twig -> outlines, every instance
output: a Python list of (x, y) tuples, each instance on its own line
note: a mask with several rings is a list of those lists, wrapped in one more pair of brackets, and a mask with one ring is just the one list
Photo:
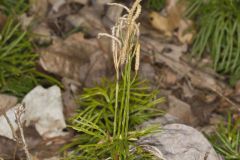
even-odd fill
[(7, 112), (3, 113), (3, 115), (7, 122), (11, 130), (12, 134), (14, 140), (17, 141), (17, 136), (15, 132), (12, 124), (6, 113)]
[(235, 107), (238, 107), (239, 109), (239, 105), (238, 105), (230, 99), (224, 95), (222, 93), (211, 87), (210, 88), (210, 89), (221, 97), (229, 103)]
[(28, 150), (28, 149), (24, 135), (23, 129), (21, 123), (21, 117), (25, 110), (25, 108), (23, 104), (19, 104), (16, 109), (15, 111), (15, 115), (18, 127), (19, 127), (20, 132), (20, 136), (23, 146), (23, 148), (25, 152), (27, 159), (27, 160), (31, 160), (31, 156)]

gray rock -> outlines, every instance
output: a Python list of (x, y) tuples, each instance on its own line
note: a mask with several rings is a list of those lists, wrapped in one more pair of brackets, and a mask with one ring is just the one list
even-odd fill
[(154, 119), (149, 119), (151, 120), (146, 121), (139, 126), (138, 129), (141, 129), (149, 127), (149, 126), (161, 124), (161, 126), (164, 125), (175, 123), (179, 123), (179, 119), (178, 118), (167, 113), (164, 116), (158, 117)]
[(181, 124), (168, 124), (170, 125), (165, 125), (162, 129), (162, 131), (142, 138), (139, 141), (139, 145), (147, 145), (152, 146), (158, 149), (162, 154), (164, 159), (167, 160), (221, 160), (221, 158), (215, 151), (212, 146), (208, 141), (203, 135), (202, 133), (191, 127)]
[(46, 139), (48, 138), (52, 138), (65, 135), (65, 134), (62, 130), (67, 127), (66, 126), (66, 125), (63, 113), (63, 106), (62, 102), (61, 91), (59, 87), (57, 86), (53, 86), (47, 89), (46, 89), (41, 86), (37, 86), (32, 90), (24, 97), (23, 102), (25, 105), (25, 113), (23, 117), (23, 119), (26, 123), (26, 127), (32, 124), (34, 124), (37, 131), (42, 137)]

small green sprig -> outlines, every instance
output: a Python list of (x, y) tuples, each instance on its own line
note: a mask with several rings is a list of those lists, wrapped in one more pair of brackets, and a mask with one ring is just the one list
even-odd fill
[(212, 0), (208, 1), (202, 0), (188, 0), (189, 4), (186, 14), (187, 16), (196, 18), (196, 24), (198, 31), (195, 38), (192, 48), (192, 54), (197, 56), (201, 58), (205, 52), (209, 53), (213, 61), (213, 67), (216, 71), (221, 73), (230, 75), (230, 81), (233, 85), (240, 77), (240, 15), (240, 0)]
[[(116, 77), (114, 83), (107, 81), (103, 81), (102, 85), (92, 88), (85, 89), (84, 93), (80, 98), (80, 103), (82, 108), (74, 117), (70, 119), (70, 127), (80, 134), (69, 144), (62, 150), (65, 150), (73, 147), (71, 154), (67, 156), (67, 159), (76, 159), (93, 160), (97, 159), (120, 160), (131, 160), (144, 159), (144, 157), (152, 157), (151, 153), (146, 153), (146, 151), (135, 143), (138, 139), (140, 137), (155, 131), (159, 131), (159, 126), (146, 128), (142, 130), (136, 130), (135, 126), (152, 117), (162, 115), (161, 111), (155, 108), (156, 104), (163, 102), (162, 98), (156, 98), (157, 92), (149, 91), (149, 88), (142, 82), (137, 80), (137, 74), (139, 67), (140, 56), (139, 29), (139, 25), (135, 22), (141, 12), (140, 0), (136, 0), (131, 9), (130, 9), (123, 5), (114, 3), (110, 4), (122, 7), (127, 11), (127, 14), (121, 17), (112, 29), (112, 34), (101, 33), (100, 36), (106, 36), (112, 38), (112, 48), (114, 65), (116, 73)], [(82, 140), (84, 136), (86, 140)]]
[(217, 131), (214, 135), (210, 136), (209, 138), (217, 152), (223, 156), (225, 160), (239, 160), (240, 158), (240, 120), (234, 121), (233, 121), (231, 116), (229, 115), (228, 121), (227, 124), (221, 123)]
[(4, 27), (0, 32), (0, 92), (9, 93), (21, 97), (23, 96), (38, 84), (46, 85), (55, 84), (61, 85), (56, 79), (47, 75), (36, 70), (36, 62), (39, 56), (33, 51), (33, 47), (30, 41), (29, 34), (27, 31), (22, 30), (20, 25), (16, 20), (15, 16), (8, 16), (8, 19)]

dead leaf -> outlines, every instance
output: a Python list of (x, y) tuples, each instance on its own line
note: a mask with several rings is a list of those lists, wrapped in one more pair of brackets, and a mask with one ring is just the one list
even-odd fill
[(54, 12), (58, 12), (61, 6), (65, 4), (66, 2), (66, 0), (48, 0), (48, 2), (52, 5), (52, 9)]
[(167, 113), (176, 117), (179, 119), (180, 123), (195, 125), (197, 123), (197, 119), (193, 114), (191, 108), (192, 107), (188, 104), (175, 97), (176, 96), (169, 95), (168, 98), (169, 105), (169, 109)]
[(38, 26), (33, 27), (32, 31), (33, 35), (33, 41), (37, 43), (35, 44), (42, 45), (46, 45), (46, 46), (50, 44), (52, 41), (52, 31), (48, 26), (46, 23), (42, 23), (40, 24), (36, 25)]
[(182, 19), (179, 24), (179, 25), (178, 29), (179, 28), (176, 34), (176, 35), (181, 43), (186, 44), (190, 44), (192, 43), (195, 32), (194, 28), (193, 27), (193, 22), (190, 20), (186, 20)]
[(192, 87), (190, 82), (188, 82), (184, 83), (184, 84), (180, 86), (182, 88), (183, 94), (185, 98), (192, 98), (196, 93), (194, 92), (196, 92), (193, 87)]
[(199, 94), (195, 96), (191, 99), (188, 99), (188, 103), (191, 104), (191, 109), (194, 116), (198, 119), (198, 123), (199, 125), (203, 125), (209, 122), (209, 117), (210, 119), (211, 115), (215, 109), (219, 106), (219, 99), (215, 99), (214, 101), (210, 103), (206, 103), (206, 99), (205, 95), (204, 95)]
[(30, 9), (31, 15), (34, 15), (34, 17), (43, 18), (45, 18), (47, 14), (48, 10), (48, 0), (30, 0)]
[(161, 14), (156, 12), (152, 12), (149, 14), (150, 20), (150, 22), (154, 28), (160, 31), (166, 36), (171, 37), (174, 35), (178, 38), (180, 42), (184, 44), (188, 44), (192, 42), (193, 37), (194, 33), (193, 22), (189, 20), (184, 17), (184, 12), (186, 8), (186, 6), (185, 1), (169, 0), (167, 2), (166, 11), (166, 15), (164, 16)]
[(62, 92), (62, 96), (64, 107), (64, 114), (66, 118), (67, 119), (71, 117), (75, 114), (76, 110), (79, 106), (76, 101), (76, 97), (75, 97), (78, 93), (78, 91), (81, 85), (79, 82), (66, 78), (64, 78), (63, 77), (62, 82), (64, 86), (64, 91)]
[(85, 5), (88, 3), (88, 0), (67, 0), (68, 4), (69, 3), (75, 2), (73, 3), (79, 3)]
[(79, 12), (80, 16), (84, 17), (89, 24), (91, 28), (87, 28), (87, 29), (89, 32), (90, 33), (95, 33), (96, 36), (99, 32), (107, 32), (103, 24), (102, 23), (101, 19), (101, 15), (96, 14), (96, 12), (93, 8), (89, 7), (85, 7)]
[(162, 72), (161, 77), (163, 78), (162, 81), (164, 84), (172, 86), (172, 85), (176, 84), (177, 80), (177, 76), (176, 73), (175, 73), (168, 68), (164, 68), (163, 70), (162, 68)]
[(166, 36), (172, 37), (170, 36), (172, 36), (173, 26), (171, 26), (167, 17), (162, 16), (156, 12), (152, 12), (149, 14), (150, 22), (154, 28), (158, 30), (164, 34)]
[(9, 109), (16, 105), (18, 100), (16, 97), (4, 94), (0, 94), (0, 115), (2, 115), (4, 113)]
[(59, 39), (55, 39), (50, 47), (41, 50), (40, 64), (46, 71), (65, 77), (79, 81), (82, 83), (91, 84), (94, 80), (98, 81), (100, 77), (106, 75), (107, 61), (107, 55), (103, 53), (100, 49), (98, 42), (95, 38), (85, 39), (83, 33), (77, 33), (70, 36), (64, 40)]
[(93, 8), (86, 6), (80, 10), (79, 13), (73, 14), (69, 14), (71, 15), (67, 16), (67, 21), (72, 25), (75, 27), (79, 27), (84, 29), (89, 35), (96, 36), (98, 33), (103, 32), (107, 32), (103, 24), (102, 23), (100, 15), (96, 14), (96, 12)]
[(27, 30), (30, 25), (31, 25), (34, 18), (33, 16), (29, 16), (25, 13), (19, 16), (19, 21), (23, 30)]

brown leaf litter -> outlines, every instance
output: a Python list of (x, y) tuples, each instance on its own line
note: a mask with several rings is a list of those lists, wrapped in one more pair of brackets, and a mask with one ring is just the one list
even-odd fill
[(165, 12), (166, 12), (165, 15), (152, 11), (149, 15), (150, 22), (154, 28), (158, 30), (164, 34), (165, 36), (172, 37), (174, 34), (182, 44), (189, 44), (192, 42), (195, 31), (194, 30), (193, 22), (190, 20), (185, 18), (184, 15), (184, 11), (186, 10), (186, 6), (185, 1), (169, 0), (168, 0)]
[[(188, 45), (191, 44), (195, 31), (193, 22), (182, 16), (185, 9), (185, 3), (176, 3), (176, 0), (168, 0), (167, 6), (161, 13), (157, 12), (145, 12), (141, 19), (141, 26), (142, 34), (140, 37), (141, 44), (142, 64), (140, 67), (140, 73), (143, 79), (149, 79), (154, 88), (160, 89), (162, 95), (168, 96), (167, 113), (177, 117), (179, 122), (195, 126), (202, 126), (198, 129), (206, 130), (210, 132), (214, 130), (212, 126), (217, 124), (221, 120), (224, 113), (233, 108), (229, 106), (238, 106), (240, 102), (240, 85), (237, 83), (235, 91), (225, 83), (225, 79), (220, 78), (209, 69), (203, 68), (207, 65), (196, 65), (185, 55), (188, 51)], [(38, 47), (37, 51), (40, 55), (39, 63), (44, 70), (62, 78), (64, 83), (65, 89), (63, 96), (65, 107), (65, 112), (68, 116), (74, 113), (77, 106), (74, 102), (75, 97), (79, 94), (80, 89), (85, 86), (90, 86), (95, 82), (99, 82), (103, 76), (111, 77), (113, 70), (113, 66), (110, 62), (111, 57), (110, 52), (111, 47), (108, 40), (104, 39), (98, 40), (96, 36), (99, 32), (111, 32), (109, 29), (114, 20), (123, 13), (122, 9), (117, 9), (113, 6), (108, 6), (105, 4), (113, 0), (96, 1), (88, 0), (39, 0), (32, 2), (30, 12), (23, 17), (22, 22), (27, 26), (31, 26), (34, 36), (33, 38)], [(57, 156), (56, 150), (66, 142), (64, 138), (60, 139), (50, 140), (44, 143), (41, 139), (37, 142), (30, 140), (29, 145), (31, 150), (38, 158), (45, 154), (45, 157)], [(7, 143), (3, 138), (0, 138), (0, 148)], [(37, 136), (34, 134), (26, 135), (27, 140)], [(0, 28), (4, 21), (4, 16), (0, 15)], [(150, 23), (144, 16), (149, 14)], [(9, 142), (10, 146), (14, 145)], [(45, 146), (49, 143), (48, 147)]]

